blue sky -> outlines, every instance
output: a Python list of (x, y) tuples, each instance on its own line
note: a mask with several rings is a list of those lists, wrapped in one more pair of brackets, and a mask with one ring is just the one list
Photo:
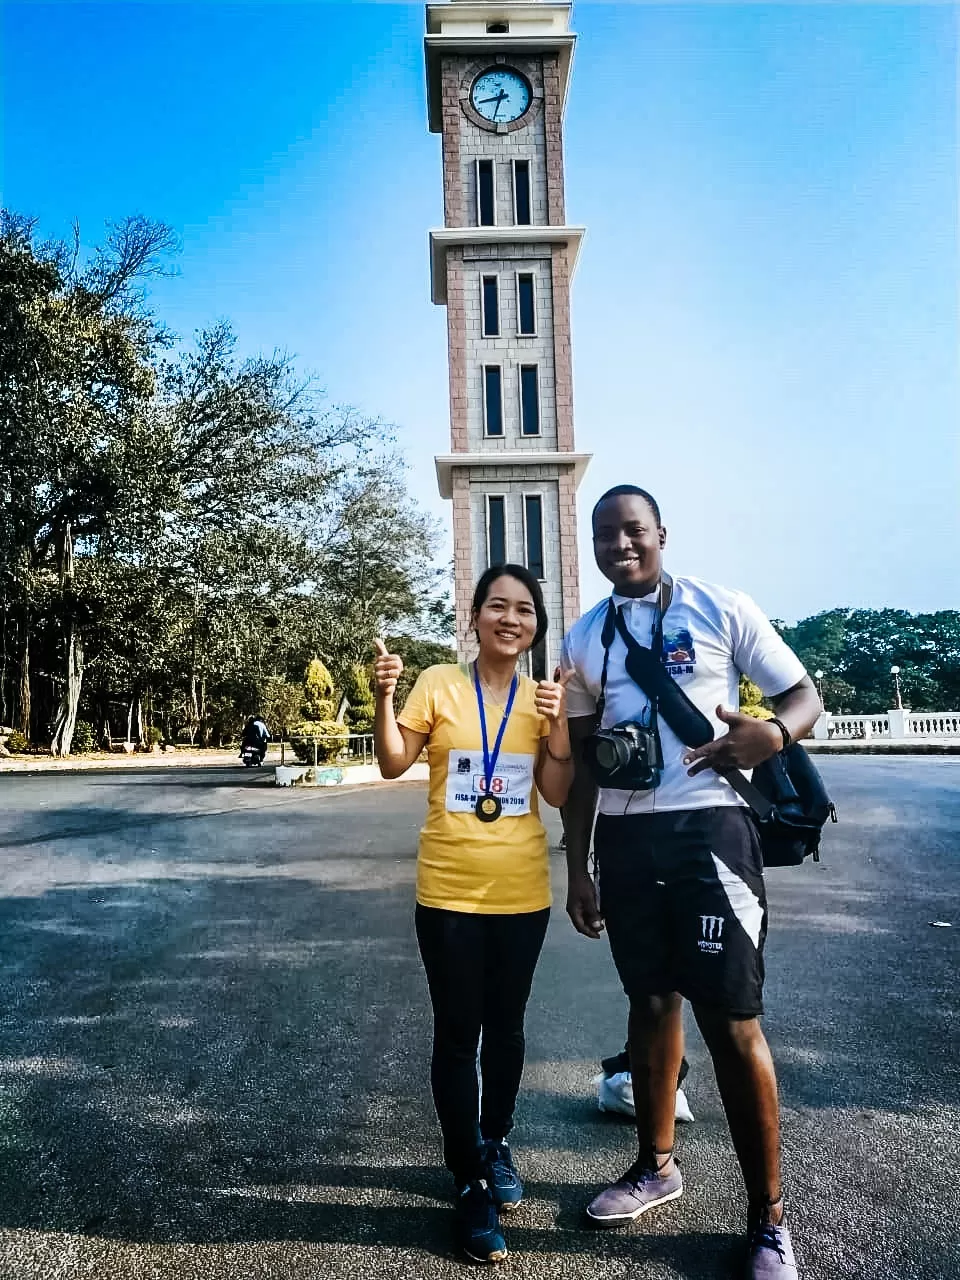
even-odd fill
[[(770, 614), (791, 620), (832, 606), (960, 607), (960, 310), (958, 306), (958, 11), (950, 4), (580, 4), (573, 11), (579, 41), (569, 99), (566, 143), (568, 220), (588, 227), (573, 294), (577, 447), (595, 455), (580, 490), (584, 605), (604, 592), (589, 549), (588, 508), (603, 488), (629, 479), (654, 491), (664, 511), (671, 568), (749, 590)], [(430, 304), (426, 230), (442, 221), (439, 138), (426, 132), (421, 5), (398, 3), (131, 3), (3, 5), (2, 190), (6, 206), (39, 216), (42, 233), (65, 236), (76, 217), (87, 242), (96, 242), (106, 221), (137, 212), (171, 223), (182, 240), (178, 277), (151, 290), (157, 313), (182, 336), (223, 317), (233, 322), (243, 352), (286, 349), (339, 401), (398, 424), (415, 496), (446, 522), (450, 508), (437, 496), (432, 456), (448, 449), (445, 311)]]

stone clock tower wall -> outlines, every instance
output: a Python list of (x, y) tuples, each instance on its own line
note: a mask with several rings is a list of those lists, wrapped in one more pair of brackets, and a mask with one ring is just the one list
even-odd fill
[[(576, 535), (576, 487), (589, 458), (574, 449), (570, 328), (570, 284), (584, 229), (566, 225), (563, 179), (562, 120), (575, 35), (569, 29), (570, 5), (537, 0), (452, 0), (427, 6), (426, 58), (431, 130), (442, 133), (445, 226), (430, 233), (433, 299), (447, 307), (450, 393), (450, 453), (436, 458), (441, 493), (452, 499), (457, 637), (461, 653), (470, 652), (469, 617), (473, 582), (489, 564), (504, 559), (527, 564), (540, 578), (551, 622), (545, 648), (531, 658), (532, 674), (552, 673), (564, 632), (580, 612)], [(485, 120), (473, 102), (476, 79), (491, 72), (519, 73), (529, 90), (529, 106), (515, 119)]]

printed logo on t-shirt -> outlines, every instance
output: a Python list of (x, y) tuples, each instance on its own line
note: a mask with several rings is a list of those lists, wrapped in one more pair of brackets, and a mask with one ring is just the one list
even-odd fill
[(687, 628), (678, 628), (663, 634), (663, 658), (667, 673), (673, 677), (686, 674), (693, 674), (696, 661), (696, 654), (691, 633)]

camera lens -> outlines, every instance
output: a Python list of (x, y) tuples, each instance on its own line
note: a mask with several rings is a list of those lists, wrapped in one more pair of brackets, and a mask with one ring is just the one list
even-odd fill
[(620, 768), (623, 763), (621, 752), (621, 744), (618, 740), (602, 737), (597, 741), (595, 754), (597, 763), (602, 770), (612, 772)]

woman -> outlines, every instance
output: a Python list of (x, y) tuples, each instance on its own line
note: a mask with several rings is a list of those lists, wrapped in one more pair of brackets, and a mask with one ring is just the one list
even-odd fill
[[(565, 801), (573, 774), (562, 681), (535, 681), (517, 674), (518, 658), (544, 638), (548, 622), (540, 585), (525, 567), (508, 564), (489, 569), (476, 584), (471, 619), (480, 650), (470, 665), (437, 665), (422, 672), (398, 717), (392, 700), (403, 661), (377, 640), (375, 739), (380, 771), (385, 778), (399, 778), (427, 747), (430, 776), (427, 820), (420, 834), (417, 875), (416, 930), (435, 1015), (431, 1084), (443, 1136), (444, 1156), (455, 1182), (458, 1244), (475, 1261), (492, 1262), (507, 1256), (498, 1211), (517, 1208), (523, 1189), (507, 1143), (523, 1067), (524, 1013), (549, 916), (550, 892), (546, 835), (538, 813), (537, 792), (556, 808)], [(481, 1110), (477, 1063), (478, 1044), (483, 1085)]]

